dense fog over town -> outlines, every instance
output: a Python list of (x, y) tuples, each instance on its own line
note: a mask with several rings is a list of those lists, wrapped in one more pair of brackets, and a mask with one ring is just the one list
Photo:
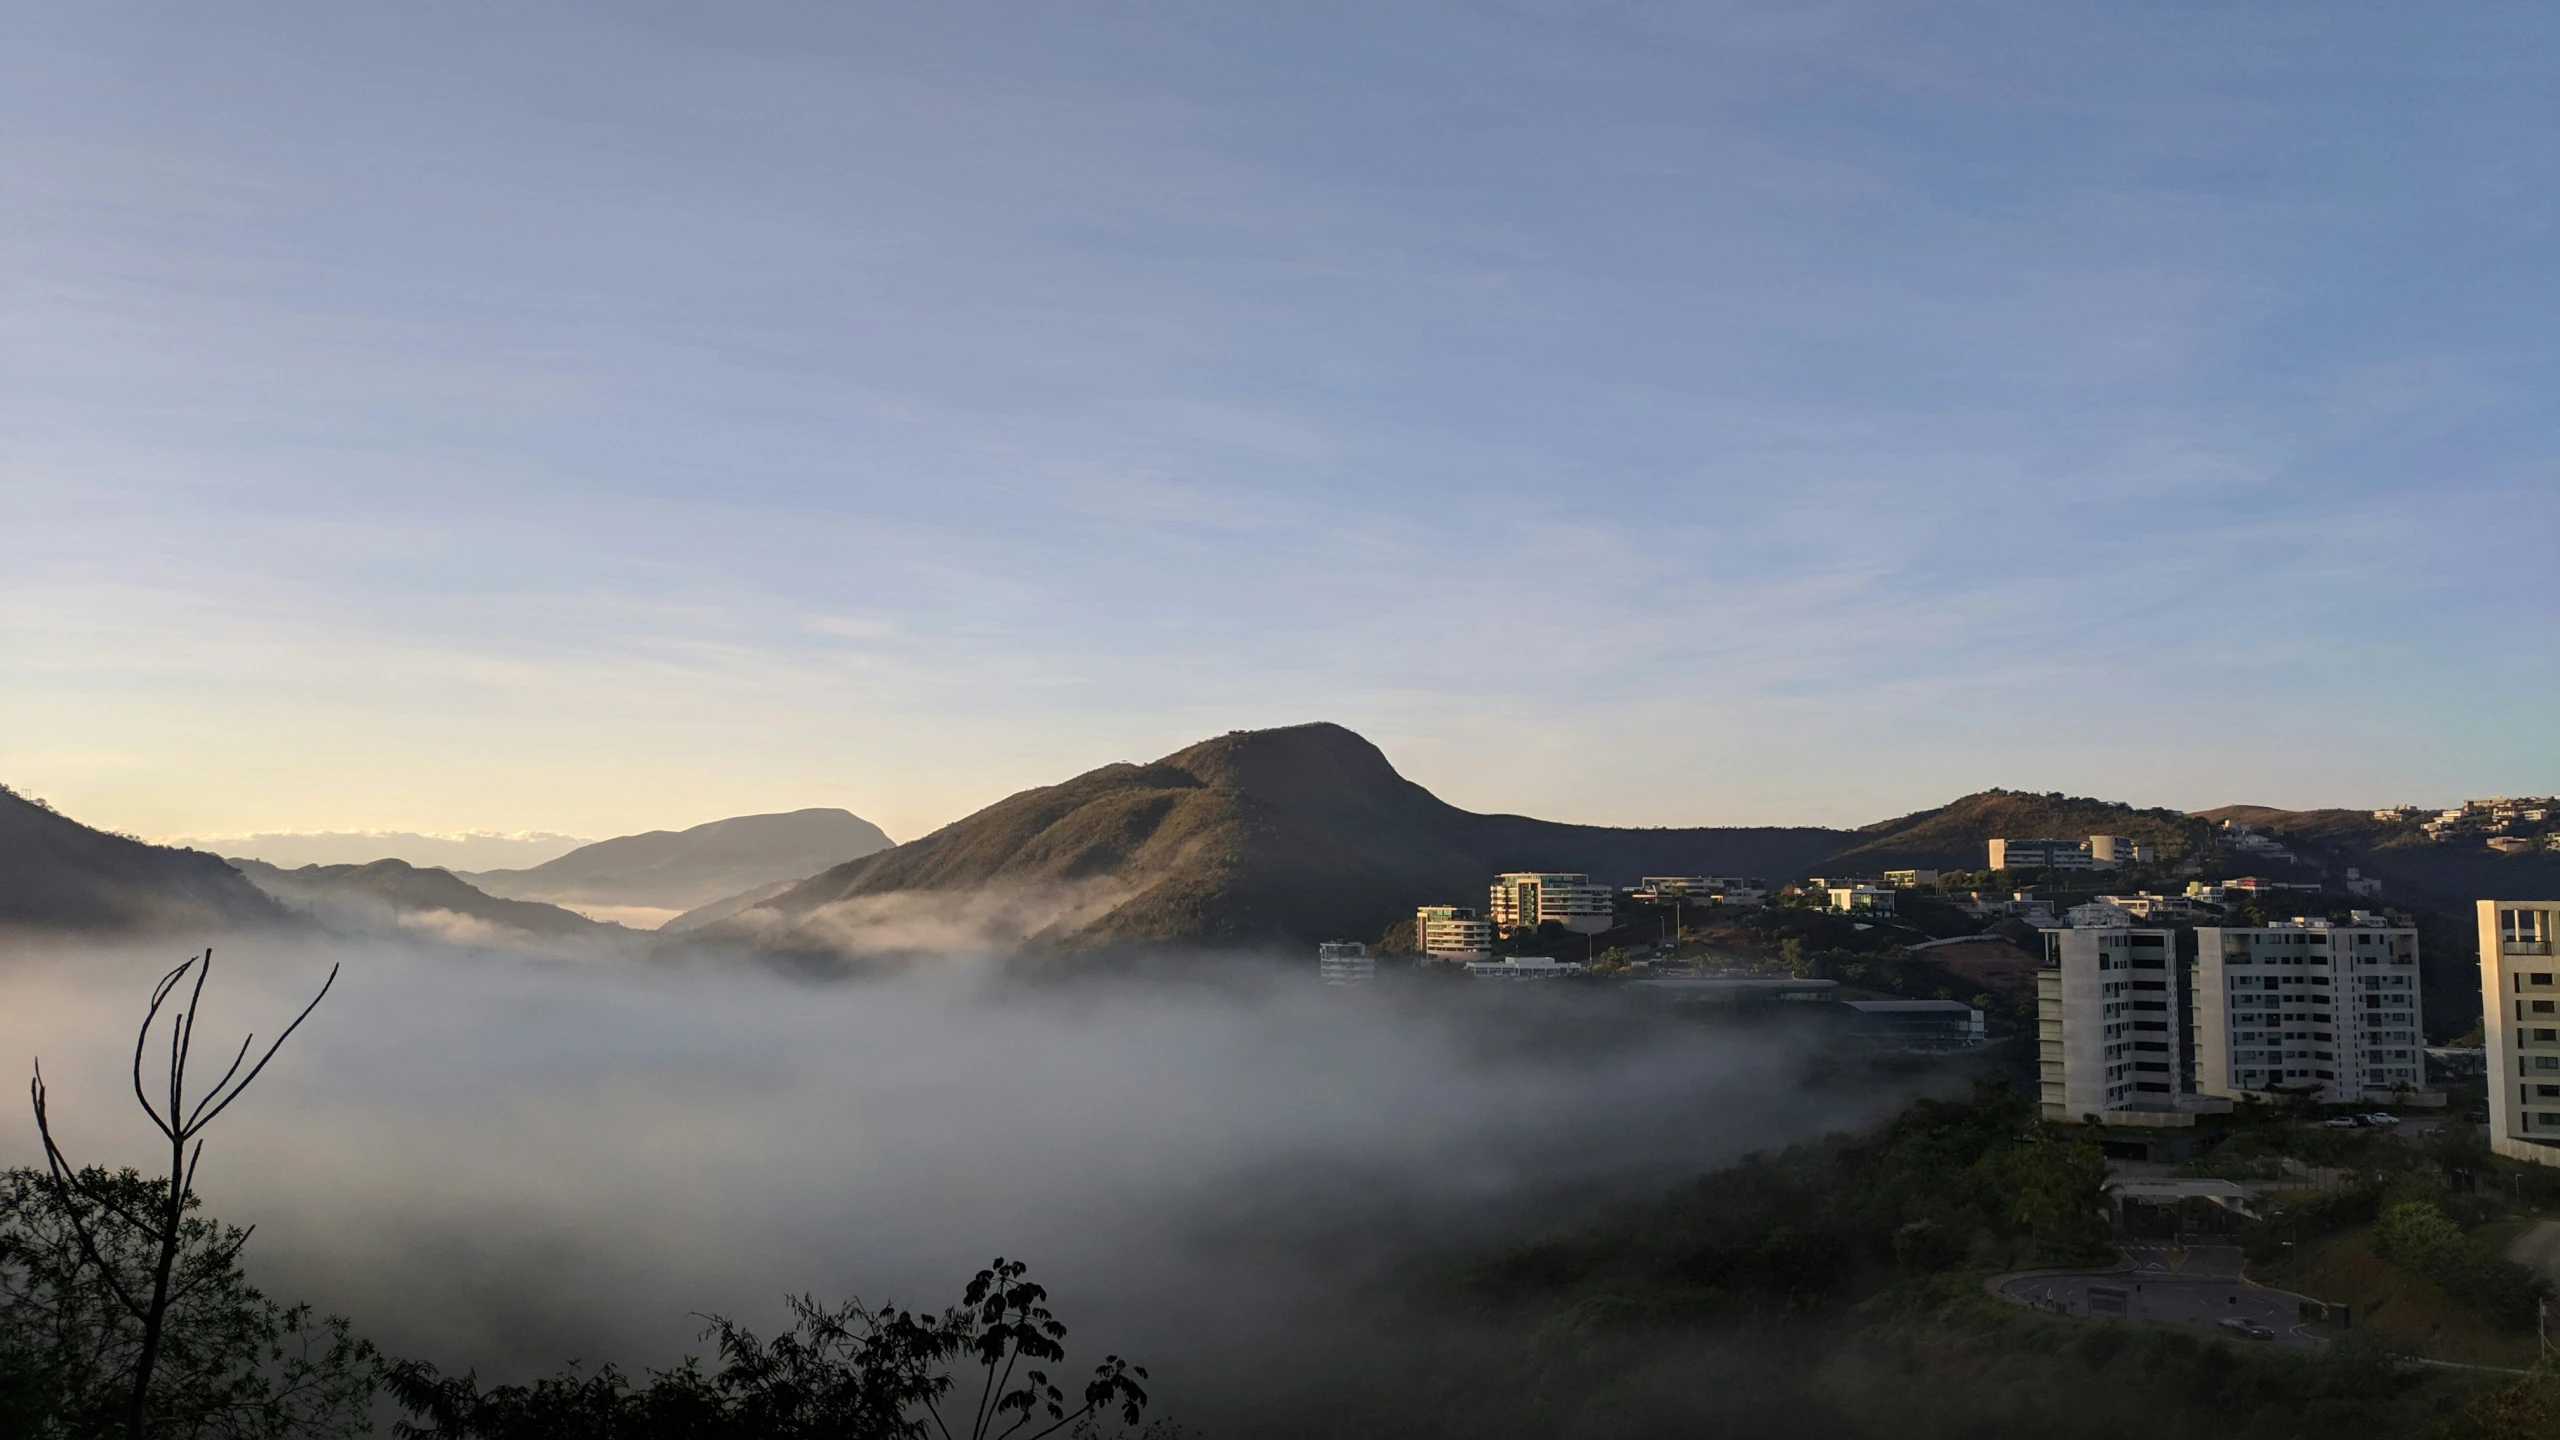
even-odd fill
[[(1047, 984), (956, 958), (868, 980), (811, 983), (752, 966), (674, 961), (652, 966), (373, 941), (352, 947), (250, 940), (218, 946), (204, 1034), (271, 1033), (343, 958), (336, 989), (214, 1138), (199, 1184), (213, 1213), (259, 1223), (247, 1261), (261, 1284), (355, 1317), (390, 1350), (512, 1380), (572, 1357), (658, 1367), (695, 1352), (702, 1311), (770, 1323), (787, 1291), (940, 1305), (992, 1255), (1030, 1260), (1082, 1344), (1154, 1359), (1198, 1405), (1201, 1390), (1345, 1324), (1345, 1298), (1395, 1268), (1565, 1222), (1737, 1155), (1875, 1119), (1909, 1097), (1891, 1086), (1808, 1086), (1815, 1053), (1789, 1028), (1717, 1032), (1555, 995), (1323, 991), (1296, 967), (1197, 965), (1188, 978)], [(82, 1162), (155, 1163), (124, 1072), (144, 996), (171, 954), (68, 944), (16, 946), (0, 971), (0, 1053), (43, 1056), (60, 1138)], [(0, 1128), (0, 1162), (37, 1160), (24, 1119)]]

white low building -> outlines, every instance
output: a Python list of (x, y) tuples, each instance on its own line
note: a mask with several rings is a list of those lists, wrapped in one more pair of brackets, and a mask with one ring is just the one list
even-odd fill
[(1638, 898), (1656, 902), (1675, 899), (1709, 901), (1730, 890), (1751, 888), (1748, 877), (1697, 875), (1693, 876), (1644, 876), (1632, 893)]
[(2110, 927), (2130, 927), (2137, 918), (2132, 910), (2119, 904), (2111, 897), (2102, 897), (2092, 901), (2069, 907), (2064, 916), (2066, 924), (2073, 929), (2092, 929)]
[(2132, 895), (2100, 895), (2099, 900), (2117, 907), (2136, 919), (2149, 920), (2187, 920), (2192, 918), (2194, 901), (2185, 895), (2168, 896), (2145, 891)]
[(2052, 839), (1994, 838), (1987, 842), (1988, 868), (1992, 870), (2031, 869), (2062, 869), (2085, 870), (2092, 868), (2091, 852), (2087, 843)]
[(1894, 889), (1863, 882), (1828, 885), (1825, 890), (1828, 908), (1836, 912), (1890, 914), (1895, 913), (1896, 893)]
[(1375, 964), (1364, 943), (1337, 941), (1321, 943), (1318, 948), (1320, 979), (1326, 985), (1354, 985), (1370, 983), (1374, 978)]
[(2128, 865), (2152, 863), (2156, 858), (2155, 846), (2125, 837), (2092, 835), (2086, 840), (2092, 869), (2119, 869)]
[(1581, 962), (1566, 962), (1539, 956), (1524, 956), (1501, 960), (1486, 960), (1469, 962), (1467, 968), (1471, 976), (1482, 979), (1511, 980), (1521, 981), (1554, 979), (1583, 973), (1586, 967)]
[(1462, 961), (1490, 957), (1493, 947), (1493, 925), (1470, 907), (1451, 905), (1419, 906), (1416, 913), (1416, 944), (1422, 954), (1439, 961)]
[(1488, 920), (1503, 935), (1553, 922), (1578, 933), (1598, 934), (1614, 924), (1614, 892), (1607, 886), (1593, 884), (1586, 874), (1549, 872), (1508, 872), (1498, 877), (1489, 890)]

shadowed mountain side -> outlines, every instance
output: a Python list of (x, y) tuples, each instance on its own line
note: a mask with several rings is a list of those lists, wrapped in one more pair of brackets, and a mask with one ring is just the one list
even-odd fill
[(798, 879), (771, 882), (720, 899), (684, 912), (658, 927), (657, 934), (688, 933), (728, 918), (791, 888)]
[(1543, 868), (1585, 871), (1611, 884), (1651, 873), (1790, 874), (1842, 845), (1848, 832), (1812, 828), (1624, 830), (1461, 811), (1400, 776), (1378, 749), (1342, 726), (1315, 724), (1219, 736), (1148, 765), (1113, 764), (1057, 785), (1019, 793), (926, 837), (829, 870), (698, 933), (703, 940), (818, 953), (860, 947), (863, 926), (885, 923), (887, 898), (985, 893), (1051, 897), (1054, 905), (1020, 904), (1011, 913), (1028, 928), (1015, 938), (1077, 951), (1124, 944), (1290, 945), (1334, 936), (1374, 937), (1421, 902), (1479, 903), (1491, 876), (1506, 869)]
[(839, 808), (812, 808), (784, 813), (733, 817), (677, 831), (656, 831), (595, 842), (532, 868), (469, 873), (463, 877), (487, 893), (503, 897), (600, 906), (650, 906), (686, 912), (762, 886), (805, 878), (829, 867), (889, 848), (891, 840), (873, 824)]
[(288, 913), (215, 854), (159, 846), (92, 829), (0, 785), (0, 927), (53, 928), (93, 931), (192, 931), (290, 923)]
[(1859, 828), (1849, 845), (1828, 858), (1845, 871), (1871, 875), (1887, 868), (1914, 867), (1980, 869), (1987, 863), (1987, 842), (1993, 838), (2049, 838), (2078, 840), (2096, 834), (2117, 835), (2156, 845), (2164, 858), (2190, 854), (2204, 827), (2193, 817), (2168, 809), (2144, 809), (2097, 799), (1994, 789), (1969, 795), (1943, 806)]
[(546, 940), (625, 933), (553, 905), (491, 897), (445, 870), (419, 868), (394, 858), (361, 865), (305, 866), (290, 871), (249, 859), (231, 861), (256, 886), (286, 905), (331, 923), (428, 931), (461, 942), (493, 938), (493, 929)]

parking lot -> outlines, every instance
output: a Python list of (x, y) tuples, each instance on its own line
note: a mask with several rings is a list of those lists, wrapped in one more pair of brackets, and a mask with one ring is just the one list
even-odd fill
[[(2224, 1244), (2164, 1245), (2127, 1246), (2135, 1268), (2114, 1274), (2021, 1276), (2000, 1286), (2001, 1294), (2020, 1302), (2070, 1315), (2089, 1316), (2091, 1287), (2126, 1292), (2121, 1318), (2196, 1325), (2221, 1331), (2220, 1321), (2237, 1316), (2274, 1332), (2276, 1344), (2315, 1350), (2321, 1342), (2304, 1333), (2296, 1296), (2249, 1285), (2240, 1279), (2241, 1254), (2236, 1246)], [(2115, 1312), (2103, 1305), (2095, 1314), (2100, 1318), (2114, 1318)]]

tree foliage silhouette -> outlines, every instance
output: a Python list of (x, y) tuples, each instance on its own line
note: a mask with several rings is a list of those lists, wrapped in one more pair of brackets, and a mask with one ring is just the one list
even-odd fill
[[(396, 1362), (388, 1371), (389, 1392), (414, 1418), (394, 1427), (407, 1440), (903, 1440), (1039, 1440), (1062, 1433), (1091, 1437), (1141, 1427), (1148, 1403), (1144, 1370), (1115, 1355), (1105, 1357), (1073, 1395), (1050, 1371), (1065, 1360), (1065, 1326), (1049, 1311), (1045, 1288), (1025, 1278), (1025, 1265), (999, 1258), (969, 1281), (960, 1303), (938, 1314), (851, 1301), (831, 1309), (804, 1295), (790, 1300), (793, 1327), (767, 1342), (729, 1319), (712, 1316), (704, 1337), (715, 1342), (719, 1368), (708, 1373), (693, 1360), (636, 1384), (612, 1366), (482, 1390), (473, 1376), (447, 1377), (423, 1362)], [(1159, 1420), (1140, 1434), (1169, 1435), (1172, 1427)]]
[[(224, 1274), (236, 1274), (236, 1257), (251, 1233), (245, 1229), (190, 1228), (196, 1169), (203, 1156), (203, 1132), (237, 1101), (335, 984), (336, 965), (316, 995), (251, 1065), (247, 1065), (256, 1036), (246, 1037), (223, 1074), (200, 1093), (190, 1095), (189, 1078), (196, 1024), (213, 957), (210, 948), (166, 973), (155, 987), (136, 1040), (131, 1069), (134, 1096), (170, 1148), (166, 1179), (143, 1181), (137, 1173), (75, 1167), (56, 1140), (40, 1059), (29, 1090), (58, 1216), (87, 1268), (83, 1275), (120, 1314), (109, 1331), (121, 1335), (130, 1324), (134, 1343), (124, 1408), (124, 1431), (135, 1440), (150, 1434), (150, 1418), (172, 1310)], [(170, 1001), (182, 985), (188, 987), (184, 1008), (166, 1014), (167, 1056), (158, 1100), (145, 1083), (145, 1063)], [(183, 1269), (192, 1243), (208, 1244)]]

